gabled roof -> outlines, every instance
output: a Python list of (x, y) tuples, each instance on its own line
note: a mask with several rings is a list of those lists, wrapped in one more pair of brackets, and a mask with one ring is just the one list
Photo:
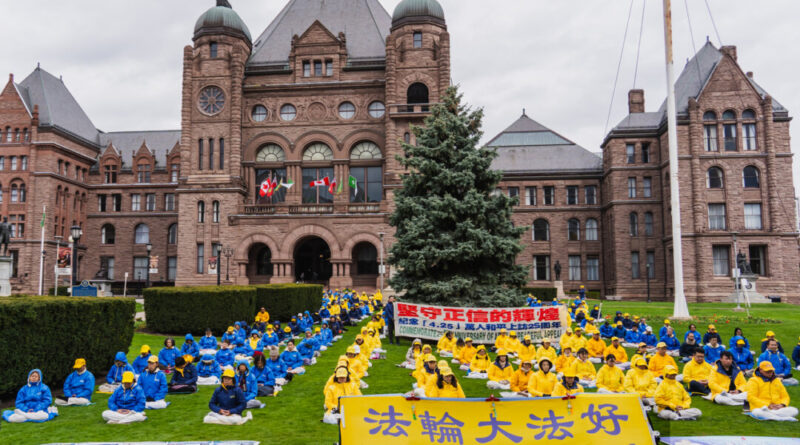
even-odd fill
[(520, 118), (486, 144), (488, 147), (496, 149), (498, 155), (492, 162), (491, 169), (513, 173), (593, 172), (600, 172), (602, 167), (602, 159), (597, 155), (576, 144), (530, 118), (524, 112)]
[(131, 168), (135, 154), (139, 151), (143, 144), (152, 152), (156, 162), (156, 168), (166, 168), (167, 160), (167, 156), (174, 146), (180, 142), (181, 134), (181, 130), (165, 130), (161, 131), (136, 131), (120, 132), (100, 133), (100, 142), (104, 147), (111, 143), (117, 151), (122, 159), (125, 168)]
[(38, 66), (32, 73), (16, 86), (27, 108), (33, 111), (34, 105), (38, 105), (39, 115), (40, 126), (52, 126), (88, 141), (94, 144), (98, 144), (98, 131), (89, 118), (62, 81)]
[(385, 59), (385, 39), (389, 34), (391, 26), (391, 17), (378, 0), (291, 0), (255, 41), (252, 53), (247, 65), (274, 65), (288, 62), (291, 49), (292, 36), (301, 35), (318, 19), (334, 36), (341, 32), (345, 34), (348, 57), (352, 59)]

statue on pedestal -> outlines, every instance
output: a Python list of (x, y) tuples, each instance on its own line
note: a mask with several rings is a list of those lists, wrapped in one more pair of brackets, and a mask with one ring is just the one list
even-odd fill
[(752, 270), (750, 265), (747, 261), (745, 256), (740, 250), (737, 254), (737, 268), (739, 268), (741, 274), (746, 275), (744, 274), (750, 275), (752, 274)]
[(560, 276), (562, 268), (559, 261), (557, 260), (554, 266), (554, 270), (556, 278), (556, 281), (560, 281)]
[(3, 249), (3, 256), (7, 256), (8, 246), (10, 239), (11, 234), (11, 230), (10, 226), (7, 221), (8, 221), (8, 217), (3, 217), (3, 221), (0, 224), (0, 244)]

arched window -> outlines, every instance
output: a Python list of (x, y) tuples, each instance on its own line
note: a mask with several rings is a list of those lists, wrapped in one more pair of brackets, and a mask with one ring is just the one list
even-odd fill
[(732, 110), (727, 110), (723, 112), (722, 116), (722, 120), (734, 120), (736, 119), (736, 115), (734, 111)]
[[(745, 188), (760, 188), (760, 172), (756, 167), (752, 166), (746, 166), (743, 170), (743, 184)], [(12, 203), (13, 201), (13, 188), (12, 190)]]
[(654, 213), (647, 211), (644, 216), (645, 221), (645, 235), (648, 236), (652, 236), (654, 231), (654, 228), (653, 221), (654, 223), (653, 214)]
[(722, 170), (718, 167), (710, 167), (707, 172), (707, 188), (718, 189), (724, 188), (724, 175)]
[(543, 219), (536, 219), (533, 224), (533, 241), (549, 241), (549, 224), (547, 220)]
[(374, 143), (369, 141), (365, 141), (359, 143), (355, 145), (351, 151), (350, 159), (355, 160), (376, 160), (382, 158), (382, 154), (379, 147)]
[(598, 224), (596, 219), (590, 218), (586, 222), (586, 235), (585, 237), (587, 241), (598, 241)]
[(754, 119), (757, 117), (756, 116), (755, 112), (751, 109), (747, 109), (742, 112), (742, 119)]
[(197, 206), (197, 214), (198, 222), (200, 223), (204, 223), (205, 219), (205, 205), (204, 201), (198, 201)]
[(403, 138), (404, 142), (408, 144), (411, 140), (411, 136), (409, 132), (405, 132)]
[(576, 241), (580, 240), (580, 223), (578, 219), (573, 218), (568, 221), (568, 241)]
[(19, 187), (19, 202), (26, 202), (26, 186), (23, 182)]
[(334, 155), (330, 147), (326, 144), (317, 142), (310, 145), (306, 148), (303, 154), (303, 161), (322, 161), (333, 160)]
[(638, 214), (635, 212), (631, 212), (629, 215), (629, 228), (630, 236), (634, 237), (638, 236)]
[(149, 226), (143, 223), (139, 224), (135, 227), (135, 244), (146, 244), (150, 242), (149, 237)]
[(115, 244), (115, 227), (111, 224), (106, 224), (101, 227), (101, 244)]
[(715, 112), (713, 111), (706, 111), (703, 116), (703, 120), (706, 121), (715, 121), (717, 118), (717, 116)]
[[(413, 105), (416, 104), (429, 104), (429, 93), (428, 88), (425, 84), (417, 82), (410, 85), (407, 91), (407, 103), (409, 106), (408, 112), (414, 112)], [(428, 111), (428, 107), (424, 106), (420, 111), (426, 112)]]
[(256, 156), (256, 162), (281, 162), (285, 161), (285, 153), (283, 149), (278, 145), (273, 143), (269, 143), (261, 147), (258, 152)]
[(220, 214), (219, 201), (213, 201), (212, 204), (212, 222), (215, 223), (219, 223), (220, 218)]
[(11, 187), (11, 202), (14, 203), (18, 202), (19, 198), (19, 192), (18, 185), (16, 184), (12, 184)]
[(172, 245), (177, 244), (178, 232), (178, 226), (175, 222), (175, 224), (171, 224), (168, 229), (168, 244)]

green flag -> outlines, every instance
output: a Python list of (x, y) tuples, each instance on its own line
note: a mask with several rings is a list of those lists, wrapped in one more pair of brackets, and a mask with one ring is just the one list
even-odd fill
[(349, 175), (349, 186), (353, 192), (354, 195), (357, 194), (358, 189), (357, 186), (357, 182), (356, 178), (351, 175), (350, 177)]
[(343, 182), (340, 182), (338, 185), (336, 192), (336, 194), (341, 194), (343, 190)]
[(42, 218), (40, 223), (40, 227), (42, 227), (42, 229), (45, 225), (46, 215), (46, 210), (43, 210), (43, 213)]

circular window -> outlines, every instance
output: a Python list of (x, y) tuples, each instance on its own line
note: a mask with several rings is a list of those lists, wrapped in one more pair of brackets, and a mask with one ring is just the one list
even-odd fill
[(257, 162), (281, 162), (285, 161), (285, 152), (279, 145), (270, 143), (262, 147), (257, 154), (256, 159)]
[(354, 146), (351, 152), (351, 159), (356, 160), (364, 160), (381, 159), (382, 155), (379, 147), (374, 143), (369, 141), (365, 141), (359, 143)]
[(339, 105), (339, 115), (344, 119), (352, 119), (355, 115), (355, 106), (350, 102), (344, 102)]
[(385, 112), (385, 104), (379, 101), (375, 101), (369, 104), (368, 111), (370, 116), (374, 118), (380, 118), (384, 116)]
[(256, 122), (262, 122), (267, 118), (268, 112), (266, 107), (262, 105), (257, 105), (253, 107), (251, 114), (252, 120)]
[(303, 154), (303, 161), (314, 161), (333, 160), (333, 153), (330, 147), (323, 143), (313, 143), (307, 147)]
[(225, 102), (225, 96), (221, 88), (214, 86), (210, 86), (201, 90), (198, 103), (200, 110), (207, 114), (212, 115), (219, 113), (224, 108)]
[(281, 107), (280, 112), (281, 119), (285, 121), (291, 121), (295, 119), (296, 115), (296, 108), (290, 104), (286, 104)]

